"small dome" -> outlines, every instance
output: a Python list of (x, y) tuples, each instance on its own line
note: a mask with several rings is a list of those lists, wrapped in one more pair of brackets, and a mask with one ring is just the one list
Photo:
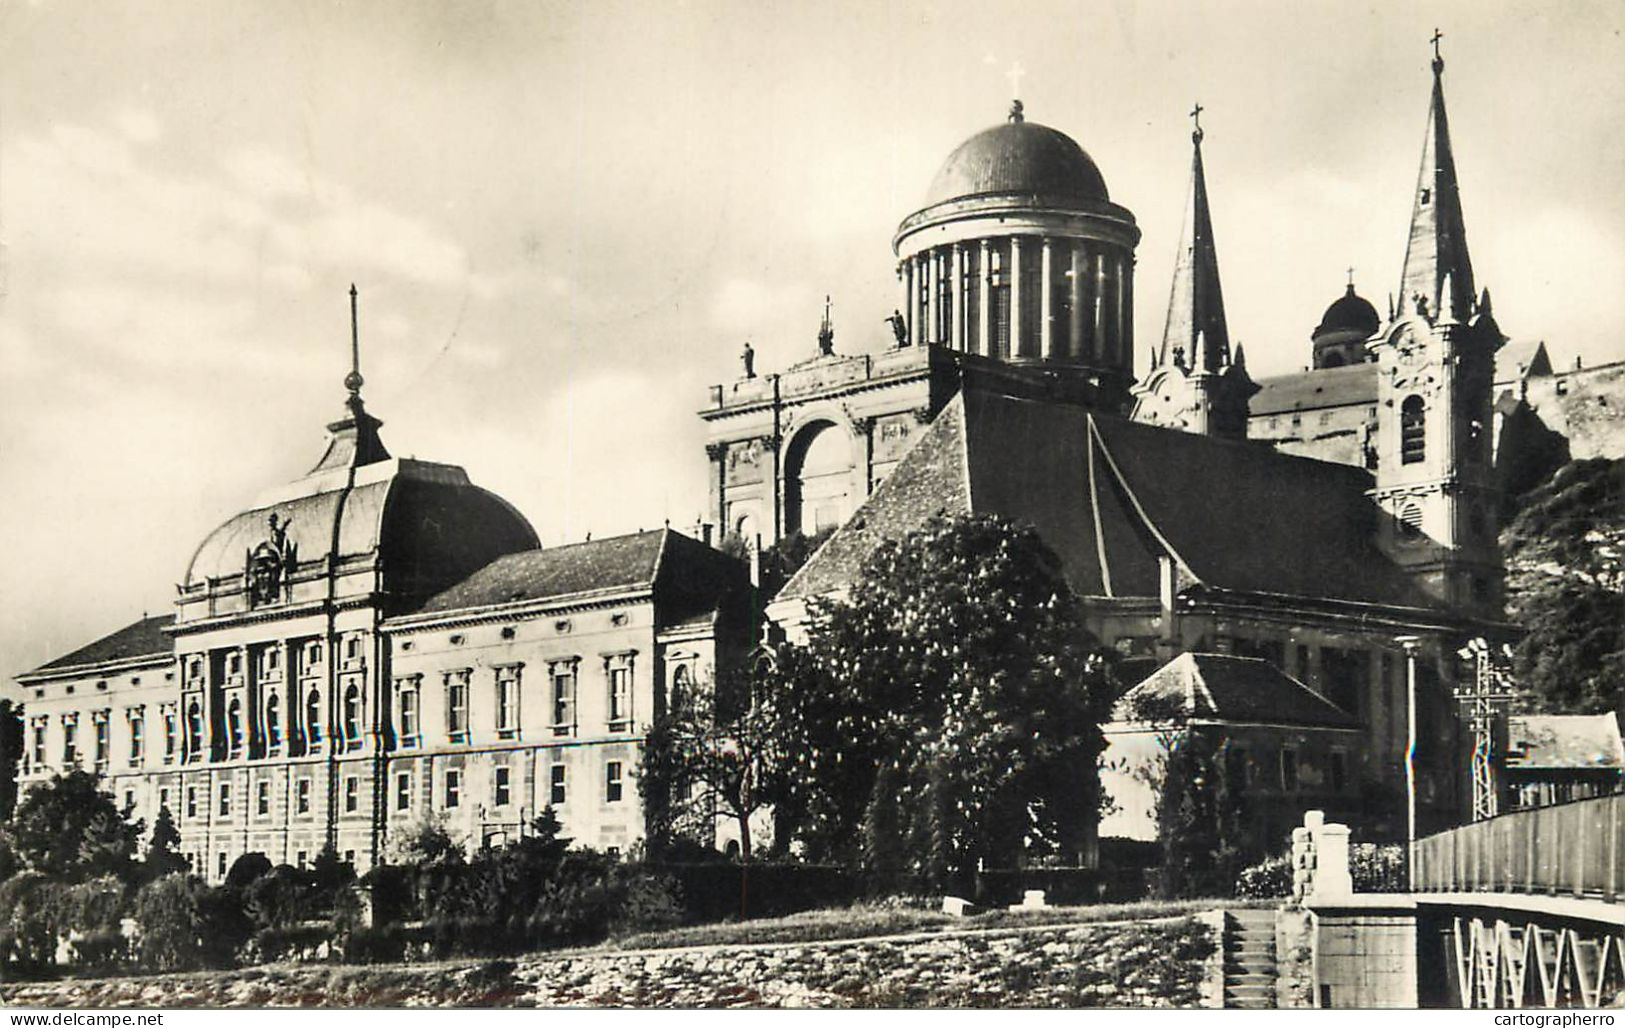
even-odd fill
[(1357, 333), (1363, 338), (1373, 335), (1381, 325), (1378, 313), (1372, 304), (1355, 293), (1354, 285), (1350, 282), (1344, 295), (1331, 304), (1326, 310), (1319, 325), (1312, 334), (1312, 338), (1318, 338), (1333, 333)]
[(991, 194), (1029, 194), (1062, 204), (1069, 202), (1097, 203), (1109, 201), (1106, 184), (1094, 161), (1072, 138), (1053, 128), (1020, 120), (1013, 120), (974, 135), (953, 151), (938, 171), (926, 196), (926, 207), (953, 200)]

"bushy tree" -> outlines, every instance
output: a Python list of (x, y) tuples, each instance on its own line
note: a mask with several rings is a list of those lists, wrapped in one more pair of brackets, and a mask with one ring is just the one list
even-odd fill
[(902, 538), (881, 544), (866, 562), (847, 599), (818, 605), (805, 647), (783, 647), (768, 678), (764, 704), (787, 763), (775, 801), (791, 814), (798, 837), (812, 856), (855, 861), (861, 853), (901, 852), (929, 884), (945, 887), (979, 865), (1010, 867), (1036, 851), (1076, 859), (1100, 812), (1097, 761), (1104, 743), (1098, 725), (1108, 715), (1112, 694), (1104, 658), (1081, 622), (1080, 611), (1055, 555), (1033, 530), (981, 515), (933, 520)]
[(1550, 479), (1514, 502), (1515, 514), (1500, 538), (1507, 569), (1508, 616), (1527, 631), (1514, 650), (1514, 670), (1525, 710), (1550, 713), (1625, 713), (1625, 563), (1625, 460), (1598, 458), (1571, 462), (1558, 469)]
[(58, 775), (30, 790), (17, 808), (7, 831), (13, 850), (22, 866), (67, 881), (77, 881), (89, 875), (112, 873), (128, 876), (132, 869), (141, 826), (129, 823), (109, 795), (101, 790), (98, 776), (77, 769)]
[(1254, 836), (1247, 831), (1243, 791), (1237, 787), (1225, 762), (1223, 742), (1216, 734), (1191, 727), (1172, 733), (1163, 766), (1156, 811), (1158, 839), (1161, 859), (1155, 880), (1157, 894), (1168, 898), (1232, 895), (1240, 870), (1263, 853)]
[(24, 735), (21, 708), (9, 699), (0, 699), (0, 822), (9, 817), (14, 810), (17, 796), (17, 774), (22, 752)]
[(201, 961), (205, 920), (202, 906), (207, 887), (194, 878), (178, 873), (163, 876), (148, 883), (137, 893), (134, 904), (134, 917), (139, 927), (138, 952), (144, 965), (155, 970), (166, 971), (187, 969), (197, 966)]

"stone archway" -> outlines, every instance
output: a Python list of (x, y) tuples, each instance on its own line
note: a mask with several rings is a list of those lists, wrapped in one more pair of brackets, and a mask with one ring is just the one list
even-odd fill
[(840, 524), (852, 511), (852, 445), (848, 433), (832, 421), (820, 420), (808, 424), (797, 433), (787, 448), (784, 477), (784, 536), (800, 532), (807, 535)]

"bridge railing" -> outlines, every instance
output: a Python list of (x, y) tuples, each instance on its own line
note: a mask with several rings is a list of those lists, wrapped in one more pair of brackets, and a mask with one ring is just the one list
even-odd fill
[(1625, 889), (1625, 794), (1613, 794), (1551, 806), (1516, 811), (1419, 839), (1412, 844), (1412, 890), (1449, 892), (1490, 891), (1559, 894), (1618, 901)]

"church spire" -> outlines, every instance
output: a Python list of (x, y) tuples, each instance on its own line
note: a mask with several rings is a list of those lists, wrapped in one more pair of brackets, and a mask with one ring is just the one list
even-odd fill
[[(1449, 307), (1457, 318), (1467, 318), (1474, 310), (1475, 291), (1442, 88), (1443, 59), (1437, 48), (1443, 33), (1434, 32), (1433, 83), (1429, 114), (1398, 301), (1398, 315), (1420, 314), (1432, 321), (1443, 307)], [(1443, 295), (1444, 288), (1451, 290), (1448, 298)]]
[(1218, 372), (1230, 364), (1230, 347), (1221, 289), (1201, 149), (1204, 134), (1199, 119), (1203, 108), (1198, 103), (1190, 113), (1196, 124), (1192, 133), (1193, 151), (1190, 192), (1172, 286), (1164, 338), (1157, 359), (1158, 366), (1183, 359), (1192, 371)]
[(343, 383), (348, 393), (345, 416), (327, 426), (330, 434), (327, 449), (311, 474), (342, 468), (353, 468), (388, 460), (390, 456), (377, 431), (383, 423), (366, 412), (360, 391), (364, 381), (360, 369), (358, 315), (358, 291), (352, 282), (350, 293), (352, 339), (350, 371), (346, 375)]

